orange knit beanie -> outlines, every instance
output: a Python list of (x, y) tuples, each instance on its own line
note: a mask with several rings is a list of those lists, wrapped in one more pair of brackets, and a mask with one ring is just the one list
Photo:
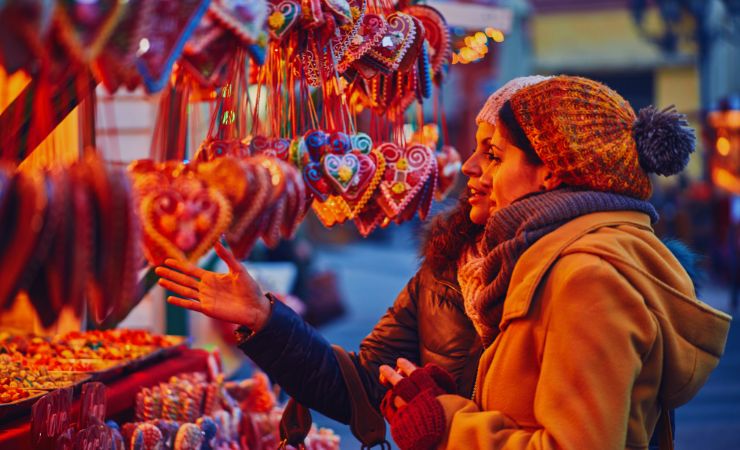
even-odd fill
[(614, 91), (602, 84), (589, 79), (571, 76), (557, 76), (520, 90), (510, 98), (511, 110), (539, 157), (547, 167), (565, 183), (572, 186), (627, 195), (645, 200), (651, 195), (651, 185), (648, 174), (674, 175), (684, 169), (695, 146), (695, 137), (684, 117), (670, 108), (660, 111), (653, 107), (643, 108), (637, 116), (627, 101)]

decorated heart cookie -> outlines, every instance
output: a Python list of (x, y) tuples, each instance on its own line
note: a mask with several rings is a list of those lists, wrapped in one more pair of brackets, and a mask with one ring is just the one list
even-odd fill
[(173, 64), (180, 56), (186, 41), (190, 36), (206, 10), (209, 2), (205, 0), (149, 0), (154, 14), (167, 23), (159, 23), (148, 30), (146, 35), (139, 43), (136, 65), (142, 75), (146, 87), (149, 92), (156, 92), (162, 89), (168, 81)]
[(266, 0), (213, 0), (210, 5), (209, 10), (209, 14), (217, 20), (224, 26), (237, 36), (243, 45), (253, 44), (257, 41), (260, 31), (263, 27), (267, 18), (268, 6)]
[(283, 0), (278, 3), (268, 3), (268, 10), (267, 25), (271, 37), (276, 40), (281, 40), (294, 26), (300, 17), (301, 7), (298, 3), (290, 0)]
[(451, 38), (448, 27), (444, 18), (435, 8), (427, 5), (416, 4), (407, 6), (403, 11), (409, 14), (420, 20), (423, 25), (425, 33), (425, 38), (430, 47), (429, 55), (431, 68), (434, 76), (440, 76), (443, 72), (443, 67), (451, 62), (452, 54), (452, 49)]
[(436, 160), (430, 148), (419, 144), (412, 144), (403, 149), (393, 143), (385, 143), (378, 146), (378, 151), (385, 157), (386, 167), (384, 177), (380, 184), (380, 194), (378, 198), (378, 203), (389, 218), (395, 218), (420, 192), (436, 168)]
[(386, 73), (390, 73), (399, 69), (399, 67), (409, 59), (414, 56), (411, 51), (415, 45), (418, 45), (418, 36), (422, 32), (417, 29), (417, 25), (412, 16), (398, 12), (390, 14), (387, 18), (387, 27), (382, 37), (376, 45), (372, 47), (366, 55), (367, 61), (373, 64), (380, 70)]
[(231, 223), (231, 209), (229, 203), (218, 190), (208, 187), (193, 177), (181, 177), (143, 197), (140, 210), (144, 228), (145, 255), (152, 265), (161, 265), (167, 257), (183, 260), (195, 261), (209, 250)]
[(337, 155), (332, 153), (324, 156), (322, 164), (323, 170), (326, 178), (338, 192), (340, 195), (347, 192), (355, 177), (359, 170), (359, 158), (354, 154)]
[(359, 21), (360, 25), (354, 36), (349, 41), (342, 57), (337, 66), (337, 70), (341, 73), (345, 72), (353, 63), (357, 61), (366, 54), (381, 41), (384, 36), (387, 29), (388, 25), (385, 19), (382, 15), (374, 14), (364, 14)]

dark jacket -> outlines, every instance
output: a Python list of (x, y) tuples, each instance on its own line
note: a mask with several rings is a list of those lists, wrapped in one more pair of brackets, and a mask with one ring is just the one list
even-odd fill
[[(472, 324), (465, 314), (461, 293), (455, 277), (456, 262), (449, 261), (447, 270), (439, 270), (443, 245), (425, 245), (425, 255), (419, 270), (399, 294), (394, 303), (361, 344), (359, 353), (351, 354), (371, 401), (378, 406), (386, 390), (378, 381), (379, 366), (385, 364), (395, 366), (397, 358), (403, 357), (419, 365), (434, 363), (446, 369), (455, 377), (460, 395), (470, 397), (482, 347)], [(298, 316), (283, 304), (276, 302), (269, 321), (260, 332), (239, 344), (240, 348), (263, 370), (300, 403), (347, 424), (350, 417), (350, 402), (338, 363), (328, 342)], [(441, 234), (432, 230), (431, 242)]]

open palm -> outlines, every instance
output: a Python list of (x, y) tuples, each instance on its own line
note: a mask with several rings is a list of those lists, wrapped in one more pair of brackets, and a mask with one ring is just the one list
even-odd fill
[(263, 294), (259, 286), (233, 254), (219, 242), (215, 246), (216, 253), (228, 265), (229, 273), (215, 273), (200, 268), (191, 263), (172, 259), (165, 260), (164, 265), (157, 267), (154, 272), (161, 277), (158, 284), (178, 296), (168, 296), (167, 301), (171, 304), (202, 313), (213, 318), (246, 326), (255, 331), (260, 329), (269, 315), (269, 301)]

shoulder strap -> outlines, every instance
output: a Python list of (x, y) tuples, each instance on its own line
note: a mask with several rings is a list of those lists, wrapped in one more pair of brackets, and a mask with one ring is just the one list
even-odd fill
[(670, 417), (670, 410), (663, 407), (661, 413), (657, 427), (660, 429), (659, 444), (659, 450), (674, 450), (674, 445), (672, 427)]
[(386, 433), (385, 420), (378, 410), (374, 408), (368, 398), (367, 393), (360, 378), (355, 365), (346, 351), (337, 345), (332, 345), (333, 349), (339, 363), (342, 374), (347, 387), (348, 393), (351, 403), (351, 412), (350, 427), (353, 434), (362, 444), (364, 449), (379, 445), (383, 448), (391, 448), (385, 439)]
[(285, 448), (286, 444), (297, 448), (304, 443), (304, 441), (310, 430), (312, 423), (312, 419), (310, 410), (291, 398), (285, 406), (279, 426), (279, 430), (281, 441), (280, 448)]

